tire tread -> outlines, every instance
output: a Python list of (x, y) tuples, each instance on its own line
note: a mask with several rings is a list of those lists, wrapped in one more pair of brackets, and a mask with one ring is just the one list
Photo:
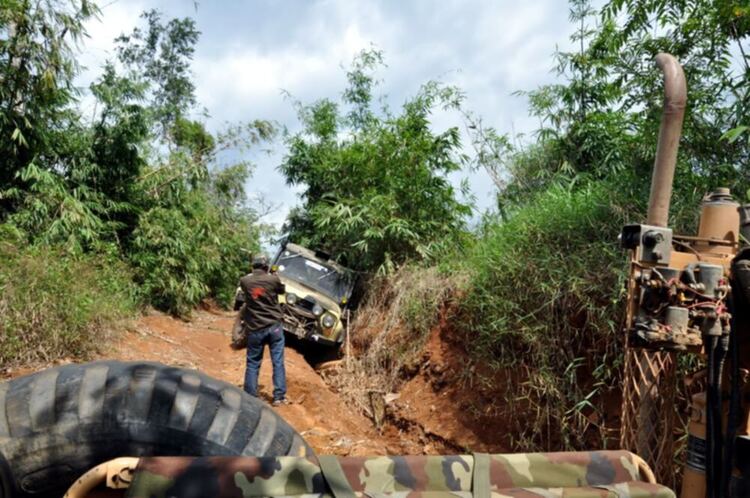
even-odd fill
[(79, 389), (78, 416), (78, 421), (93, 420), (100, 420), (103, 414), (104, 400), (104, 392), (106, 388), (106, 383), (109, 372), (109, 367), (103, 364), (93, 364), (87, 368), (83, 368), (81, 384)]
[(38, 431), (55, 424), (55, 413), (56, 387), (59, 371), (52, 369), (38, 374), (31, 386), (29, 397), (29, 412), (31, 427), (33, 431)]
[(99, 463), (120, 456), (163, 455), (206, 456), (221, 455), (272, 456), (291, 454), (310, 457), (313, 453), (301, 437), (268, 406), (233, 386), (195, 371), (146, 362), (101, 361), (92, 363), (57, 367), (0, 384), (0, 463), (7, 462), (8, 471), (0, 474), (0, 498), (61, 496), (75, 478)]

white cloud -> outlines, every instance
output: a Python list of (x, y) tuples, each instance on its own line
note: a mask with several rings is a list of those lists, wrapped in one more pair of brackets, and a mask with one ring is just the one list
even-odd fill
[(80, 76), (81, 83), (88, 84), (98, 76), (101, 66), (109, 59), (114, 58), (114, 39), (121, 34), (130, 32), (138, 21), (139, 16), (146, 6), (142, 1), (130, 0), (126, 2), (116, 2), (103, 7), (101, 14), (98, 19), (91, 19), (86, 23), (85, 28), (89, 36), (84, 42), (84, 49), (78, 61), (86, 68)]
[[(210, 127), (217, 129), (223, 122), (261, 118), (274, 120), (294, 130), (298, 126), (292, 105), (281, 96), (282, 88), (305, 103), (323, 97), (338, 98), (346, 80), (341, 66), (349, 63), (356, 52), (372, 44), (384, 50), (388, 67), (380, 73), (390, 105), (396, 107), (430, 78), (460, 86), (467, 94), (467, 107), (483, 116), (487, 124), (503, 132), (527, 132), (533, 128), (524, 99), (510, 95), (517, 90), (530, 89), (556, 79), (550, 71), (555, 45), (568, 46), (567, 3), (556, 0), (540, 0), (533, 2), (506, 0), (381, 1), (377, 0), (289, 0), (282, 2), (267, 0), (200, 2), (196, 12), (193, 2), (181, 0), (121, 0), (103, 9), (102, 23), (89, 23), (90, 40), (82, 61), (91, 68), (80, 80), (91, 81), (101, 63), (112, 54), (112, 38), (131, 30), (143, 8), (160, 8), (167, 17), (193, 15), (202, 33), (194, 63), (198, 99), (211, 115)], [(278, 143), (270, 156), (254, 154), (258, 168), (247, 189), (281, 201), (285, 207), (270, 220), (278, 223), (295, 202), (297, 192), (287, 187), (276, 169), (284, 151)], [(470, 175), (470, 182), (482, 207), (492, 206), (492, 184), (482, 171)], [(439, 128), (457, 124), (456, 116), (437, 114), (434, 125)]]

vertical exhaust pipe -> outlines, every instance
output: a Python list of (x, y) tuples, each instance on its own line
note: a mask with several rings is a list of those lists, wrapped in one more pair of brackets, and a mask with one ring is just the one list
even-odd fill
[(665, 53), (661, 53), (656, 56), (655, 62), (664, 75), (664, 87), (665, 91), (664, 106), (653, 172), (647, 217), (647, 223), (654, 226), (667, 227), (673, 180), (686, 103), (687, 93), (686, 81), (682, 67), (674, 56)]

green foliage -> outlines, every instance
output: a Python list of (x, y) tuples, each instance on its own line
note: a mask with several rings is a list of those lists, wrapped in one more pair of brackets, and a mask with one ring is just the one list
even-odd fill
[(27, 247), (22, 233), (10, 224), (0, 224), (0, 291), (0, 364), (8, 366), (37, 361), (48, 362), (63, 358), (85, 359), (89, 353), (103, 346), (110, 332), (118, 328), (121, 320), (134, 315), (136, 304), (128, 267), (115, 259), (94, 253), (83, 256), (72, 256), (64, 249), (46, 246)]
[(194, 94), (195, 88), (190, 72), (190, 64), (200, 33), (195, 26), (195, 21), (189, 18), (175, 19), (163, 23), (159, 11), (151, 10), (143, 13), (141, 17), (147, 23), (144, 28), (136, 27), (131, 34), (117, 37), (119, 60), (130, 69), (134, 78), (142, 78), (149, 89), (151, 103), (149, 109), (164, 136), (173, 131), (173, 127), (177, 125), (178, 133), (186, 131), (176, 122), (186, 115), (197, 102)]
[[(132, 276), (140, 286), (142, 301), (176, 314), (185, 314), (201, 300), (212, 296), (227, 304), (237, 279), (248, 270), (248, 253), (257, 249), (260, 232), (256, 210), (248, 208), (244, 187), (253, 167), (241, 158), (242, 152), (273, 136), (276, 128), (264, 121), (233, 125), (214, 136), (195, 115), (197, 103), (190, 68), (198, 33), (191, 18), (163, 21), (158, 11), (148, 11), (142, 16), (145, 25), (117, 38), (118, 65), (108, 62), (90, 90), (97, 102), (95, 115), (88, 121), (77, 112), (72, 80), (77, 71), (72, 44), (81, 38), (83, 22), (98, 11), (90, 2), (48, 2), (5, 2), (0, 10), (0, 39), (0, 61), (13, 77), (0, 79), (0, 104), (11, 111), (0, 118), (0, 133), (5, 129), (7, 149), (0, 174), (0, 219), (21, 230), (31, 245), (50, 245), (65, 250), (70, 258), (84, 259), (101, 252), (132, 267)], [(225, 158), (241, 157), (226, 163)]]
[(139, 216), (127, 239), (126, 256), (135, 269), (136, 280), (149, 303), (182, 316), (208, 295), (217, 298), (222, 305), (229, 303), (238, 278), (247, 271), (249, 254), (257, 250), (260, 232), (257, 213), (248, 207), (244, 187), (252, 169), (250, 164), (242, 160), (227, 165), (220, 162), (221, 153), (240, 152), (274, 136), (275, 128), (265, 120), (232, 126), (215, 136), (208, 132), (202, 122), (187, 117), (196, 104), (190, 64), (198, 34), (193, 19), (176, 19), (163, 23), (159, 12), (149, 11), (142, 16), (147, 25), (117, 39), (119, 60), (129, 73), (126, 79), (135, 88), (142, 89), (142, 93), (132, 94), (145, 102), (150, 136), (166, 146), (166, 150), (152, 143), (152, 150), (159, 151), (149, 159), (155, 166), (145, 167), (135, 183)]
[(428, 260), (445, 248), (460, 242), (465, 220), (471, 208), (460, 200), (446, 175), (461, 170), (460, 137), (457, 127), (436, 134), (430, 127), (430, 115), (438, 108), (459, 109), (462, 95), (455, 89), (432, 82), (423, 85), (417, 94), (406, 102), (398, 116), (386, 109), (379, 115), (372, 108), (375, 69), (382, 63), (382, 54), (371, 50), (360, 53), (347, 73), (349, 86), (344, 92), (341, 104), (326, 99), (306, 106), (298, 105), (299, 118), (305, 128), (302, 132), (286, 137), (288, 151), (280, 168), (290, 185), (303, 185), (302, 206), (291, 213), (286, 227), (292, 240), (308, 246), (325, 249), (356, 270), (387, 272), (409, 259)]
[[(210, 295), (216, 297), (222, 305), (229, 304), (239, 276), (247, 272), (249, 255), (258, 249), (259, 234), (253, 213), (234, 209), (234, 203), (245, 196), (242, 186), (249, 175), (246, 169), (238, 167), (209, 176), (209, 185), (199, 190), (180, 190), (173, 184), (164, 198), (164, 205), (158, 205), (144, 213), (134, 234), (129, 259), (136, 270), (136, 279), (148, 301), (158, 307), (179, 315), (188, 314), (201, 300)], [(160, 184), (159, 176), (170, 175), (169, 171), (159, 171), (160, 175), (153, 175), (151, 183)], [(235, 188), (226, 190), (229, 183)]]
[[(147, 111), (142, 104), (144, 96), (143, 85), (117, 74), (113, 65), (108, 63), (104, 68), (102, 76), (91, 87), (91, 91), (101, 108), (100, 114), (91, 126), (90, 139), (91, 159), (70, 172), (71, 179), (76, 183), (86, 185), (100, 192), (114, 202), (135, 206), (140, 200), (136, 185), (146, 165), (146, 160), (142, 151), (148, 137), (150, 123)], [(117, 216), (118, 220), (126, 224), (126, 229), (132, 229), (133, 217), (124, 218)], [(110, 212), (109, 216), (114, 217), (115, 213)]]
[(18, 189), (5, 191), (10, 198), (19, 197), (19, 210), (7, 218), (10, 222), (28, 233), (37, 233), (35, 240), (40, 243), (62, 245), (71, 253), (79, 254), (85, 250), (93, 248), (100, 240), (101, 235), (105, 230), (106, 222), (102, 219), (105, 209), (103, 205), (105, 200), (100, 194), (84, 186), (71, 190), (60, 175), (31, 164), (20, 171), (18, 177), (29, 184), (25, 192)]
[(64, 168), (50, 168), (48, 163), (38, 160), (23, 167), (15, 174), (15, 180), (25, 187), (11, 187), (0, 193), (6, 199), (14, 201), (16, 208), (7, 218), (30, 234), (36, 234), (35, 241), (51, 244), (63, 244), (70, 252), (79, 253), (90, 249), (99, 250), (104, 245), (117, 242), (130, 233), (137, 222), (138, 206), (141, 200), (136, 183), (146, 162), (138, 148), (148, 136), (148, 125), (143, 108), (133, 102), (141, 98), (141, 89), (128, 80), (117, 76), (108, 63), (100, 80), (92, 85), (92, 93), (101, 103), (101, 113), (89, 128), (79, 121), (69, 127), (68, 148), (64, 150), (67, 160)]
[[(554, 187), (536, 197), (502, 224), (493, 219), (485, 221), (480, 237), (467, 258), (468, 286), (460, 304), (459, 321), (474, 357), (493, 368), (513, 372), (514, 382), (507, 387), (508, 412), (521, 405), (523, 417), (514, 416), (513, 441), (519, 448), (583, 448), (598, 431), (574, 408), (582, 399), (590, 401), (585, 415), (595, 414), (601, 421), (605, 412), (604, 397), (617, 383), (619, 376), (621, 305), (625, 261), (616, 239), (621, 226), (633, 214), (631, 200), (624, 192), (612, 190), (613, 184), (592, 184), (579, 188)], [(556, 445), (547, 439), (550, 430), (560, 435)]]
[[(0, 93), (0, 191), (12, 188), (24, 188), (26, 184), (16, 174), (34, 162), (45, 169), (64, 168), (72, 159), (65, 154), (70, 147), (70, 134), (76, 135), (76, 116), (68, 107), (74, 100), (76, 92), (72, 82), (78, 68), (72, 50), (84, 35), (83, 23), (98, 13), (94, 4), (86, 0), (77, 1), (47, 0), (35, 2), (14, 0), (0, 2)], [(15, 199), (0, 195), (0, 218), (15, 209)]]
[(747, 141), (727, 142), (717, 147), (724, 133), (746, 123), (750, 98), (750, 59), (747, 54), (747, 46), (750, 39), (750, 16), (745, 2), (736, 0), (716, 0), (708, 2), (670, 2), (663, 0), (645, 2), (614, 0), (604, 7), (601, 18), (604, 27), (591, 45), (609, 53), (612, 60), (610, 79), (621, 84), (624, 97), (621, 102), (621, 109), (629, 114), (638, 115), (648, 123), (641, 135), (654, 144), (660, 111), (661, 77), (653, 68), (653, 57), (660, 51), (670, 52), (679, 58), (685, 69), (688, 85), (688, 105), (681, 148), (681, 168), (717, 182), (748, 183), (747, 167), (750, 150)]

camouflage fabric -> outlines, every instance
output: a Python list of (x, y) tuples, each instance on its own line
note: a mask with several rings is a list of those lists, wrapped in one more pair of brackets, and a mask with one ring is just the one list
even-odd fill
[[(331, 493), (315, 459), (292, 457), (213, 457), (201, 458), (179, 457), (142, 458), (127, 495), (131, 498), (182, 497), (194, 496), (221, 498), (273, 496), (278, 497), (330, 497)], [(492, 498), (512, 497), (517, 498), (609, 498), (674, 498), (676, 494), (663, 486), (643, 482), (631, 453), (624, 451), (491, 455), (490, 460), (489, 479)], [(473, 456), (386, 456), (380, 457), (342, 457), (337, 460), (356, 497), (405, 497), (413, 498), (472, 497)]]

